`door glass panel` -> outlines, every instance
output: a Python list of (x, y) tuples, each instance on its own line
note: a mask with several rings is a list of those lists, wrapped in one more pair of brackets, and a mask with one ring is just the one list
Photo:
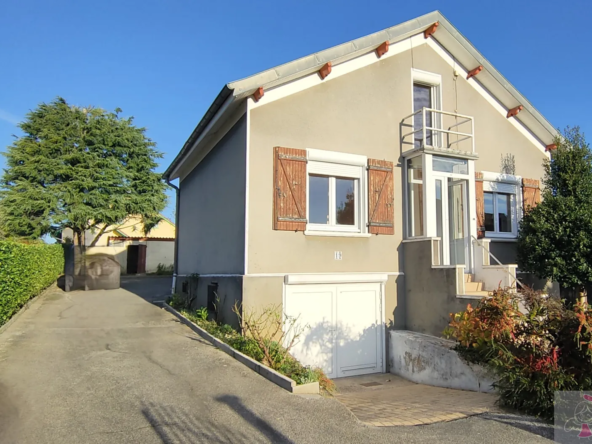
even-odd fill
[(489, 192), (484, 192), (484, 206), (485, 220), (484, 218), (485, 231), (491, 232), (495, 231), (494, 220), (494, 204), (493, 193)]
[(440, 239), (440, 245), (438, 254), (440, 259), (440, 264), (444, 263), (443, 262), (443, 223), (443, 199), (442, 180), (438, 179), (435, 179), (436, 197), (436, 234)]
[(349, 179), (335, 178), (336, 196), (336, 221), (338, 225), (355, 225), (355, 179)]
[(449, 177), (448, 182), (448, 196), (449, 218), (449, 239), (450, 265), (455, 265), (466, 264), (465, 259), (465, 251), (467, 227), (465, 221), (466, 220), (465, 213), (465, 180), (455, 180)]
[(507, 194), (497, 194), (497, 206), (498, 216), (499, 232), (503, 232), (507, 233), (512, 231), (511, 222), (511, 196)]
[(309, 222), (319, 224), (329, 224), (329, 177), (323, 176), (319, 176), (309, 175)]
[[(413, 90), (414, 112), (420, 110), (424, 107), (428, 108), (432, 108), (432, 87), (418, 84), (413, 84)], [(419, 113), (414, 116), (414, 131), (423, 128), (423, 117), (422, 113)], [(415, 135), (415, 147), (422, 147), (423, 132), (417, 132)], [(432, 122), (432, 113), (427, 112), (425, 125), (428, 127), (433, 127)], [(431, 131), (426, 131), (426, 145), (432, 145), (431, 136)]]
[(439, 156), (433, 156), (432, 165), (433, 163), (433, 170), (443, 172), (459, 174), (468, 174), (468, 161), (465, 159), (461, 159)]

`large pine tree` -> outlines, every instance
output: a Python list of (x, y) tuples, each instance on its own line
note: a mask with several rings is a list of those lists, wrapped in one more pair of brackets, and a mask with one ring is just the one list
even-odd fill
[(578, 296), (592, 280), (592, 155), (583, 135), (576, 127), (566, 129), (563, 134), (556, 139), (557, 148), (552, 155), (552, 160), (544, 162), (545, 174), (543, 182), (542, 202), (534, 208), (527, 210), (520, 224), (518, 243), (518, 263), (522, 271), (531, 272), (541, 278), (550, 279), (559, 283), (562, 289), (562, 296), (573, 303)]
[(60, 97), (50, 103), (43, 103), (27, 115), (27, 119), (19, 125), (24, 135), (16, 139), (6, 152), (7, 166), (3, 174), (0, 207), (1, 224), (5, 235), (29, 238), (38, 238), (46, 234), (57, 236), (66, 228), (71, 228), (79, 241), (85, 230), (120, 223), (129, 215), (140, 215), (144, 220), (147, 231), (161, 219), (159, 215), (166, 205), (166, 185), (154, 170), (157, 166), (156, 160), (163, 155), (155, 150), (155, 143), (145, 136), (145, 129), (135, 126), (132, 118), (122, 118), (120, 109), (110, 112), (94, 107), (82, 108), (70, 105)]

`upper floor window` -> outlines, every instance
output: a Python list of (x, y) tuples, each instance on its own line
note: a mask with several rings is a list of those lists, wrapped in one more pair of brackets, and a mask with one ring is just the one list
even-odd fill
[[(435, 113), (427, 111), (425, 114), (425, 123), (424, 120), (424, 114), (421, 112), (423, 108), (441, 110), (441, 97), (440, 90), (441, 78), (439, 75), (423, 71), (412, 69), (413, 87), (413, 111), (418, 113), (414, 115), (413, 125), (416, 132), (414, 138), (414, 143), (415, 147), (428, 146), (438, 146), (438, 133), (428, 128), (439, 128), (440, 116)], [(424, 132), (420, 130), (425, 126), (425, 142), (424, 139)]]

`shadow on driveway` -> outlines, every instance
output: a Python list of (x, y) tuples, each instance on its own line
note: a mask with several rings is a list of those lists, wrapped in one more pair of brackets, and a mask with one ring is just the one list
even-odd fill
[[(225, 424), (201, 416), (199, 417), (175, 406), (165, 406), (154, 403), (144, 403), (141, 412), (163, 444), (182, 443), (212, 443), (216, 444), (229, 443), (250, 443), (254, 443), (252, 431), (246, 434), (244, 424), (239, 423)], [(267, 442), (293, 444), (291, 440), (245, 406), (237, 396), (229, 395), (223, 395), (216, 398), (219, 402), (226, 404), (238, 414), (253, 428), (261, 434), (260, 439), (254, 442)]]
[(121, 280), (120, 287), (151, 303), (157, 304), (164, 301), (171, 294), (172, 276), (121, 276)]

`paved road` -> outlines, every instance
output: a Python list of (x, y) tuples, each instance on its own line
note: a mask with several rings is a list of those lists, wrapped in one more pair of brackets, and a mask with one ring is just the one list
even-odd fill
[(428, 426), (376, 428), (362, 425), (340, 404), (331, 398), (309, 399), (290, 395), (203, 341), (166, 312), (146, 301), (159, 299), (170, 283), (167, 278), (126, 279), (123, 290), (64, 293), (57, 290), (35, 301), (30, 308), (0, 335), (0, 443), (57, 443), (61, 444), (102, 443), (365, 443), (523, 443), (550, 442), (539, 435), (549, 434), (549, 430), (511, 415), (484, 416)]

